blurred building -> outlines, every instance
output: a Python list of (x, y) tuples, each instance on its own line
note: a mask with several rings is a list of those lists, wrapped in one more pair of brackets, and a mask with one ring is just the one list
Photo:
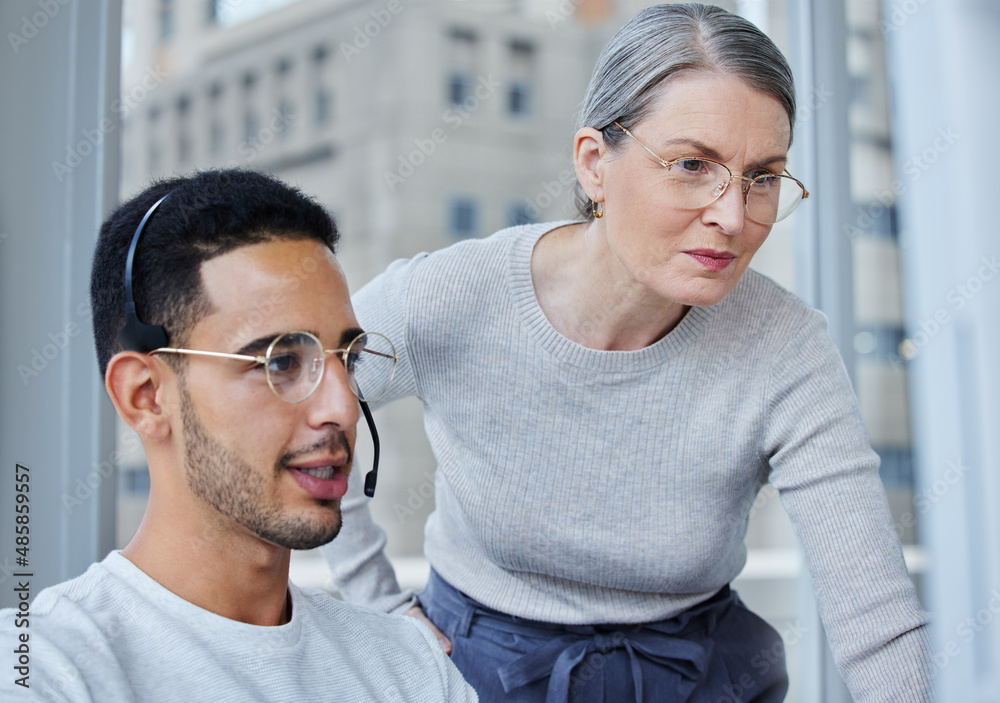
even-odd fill
[[(571, 149), (575, 118), (598, 53), (613, 32), (647, 2), (596, 0), (367, 1), (311, 0), (257, 2), (162, 0), (157, 3), (126, 2), (123, 90), (122, 194), (124, 198), (155, 177), (215, 166), (244, 166), (271, 172), (320, 199), (336, 217), (343, 233), (340, 258), (354, 290), (394, 259), (444, 247), (462, 238), (484, 236), (511, 224), (573, 217)], [(851, 0), (846, 4), (848, 97), (799, 75), (799, 126), (835, 103), (849, 102), (851, 196), (858, 216), (842, 228), (853, 254), (853, 348), (844, 353), (875, 448), (883, 458), (883, 473), (901, 535), (912, 544), (915, 530), (906, 370), (898, 348), (904, 339), (883, 36), (878, 32), (879, 8), (875, 0)], [(420, 563), (423, 521), (434, 507), (429, 479), (436, 466), (424, 436), (420, 403), (412, 398), (380, 411), (383, 478), (371, 510), (389, 535), (388, 551), (411, 582), (422, 578)], [(797, 669), (799, 560), (795, 538), (775, 492), (768, 485), (757, 498), (747, 539), (750, 561), (737, 584), (746, 601), (785, 634), (791, 671)], [(795, 291), (796, 218), (777, 225), (753, 266)], [(141, 451), (132, 453), (122, 470), (118, 540), (126, 543), (139, 521), (148, 485)], [(785, 1), (746, 0), (722, 4), (759, 24), (788, 54), (792, 40)], [(322, 584), (326, 577), (323, 563), (297, 554), (295, 576)], [(366, 432), (359, 432), (360, 455), (365, 456)]]
[[(337, 0), (249, 2), (179, 0), (154, 3), (126, 2), (124, 16), (122, 194), (126, 198), (153, 178), (208, 167), (242, 166), (271, 172), (317, 198), (335, 215), (343, 235), (339, 256), (353, 291), (398, 258), (440, 248), (464, 238), (484, 236), (512, 224), (572, 217), (573, 174), (570, 159), (574, 120), (597, 52), (609, 35), (609, 27), (592, 24), (611, 9), (606, 2), (456, 2), (448, 0), (350, 2)], [(388, 526), (400, 523), (391, 506), (406, 503), (409, 490), (435, 469), (423, 432), (418, 402), (403, 403), (380, 412), (384, 474), (374, 509)], [(144, 459), (134, 452), (124, 470), (119, 540), (128, 540), (144, 507)], [(422, 535), (409, 524), (389, 541), (392, 554), (421, 554)], [(426, 500), (417, 509), (416, 525), (433, 507)]]

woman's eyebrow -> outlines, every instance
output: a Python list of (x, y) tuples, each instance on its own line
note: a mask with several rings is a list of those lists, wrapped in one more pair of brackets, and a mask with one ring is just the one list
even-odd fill
[(711, 159), (722, 162), (722, 158), (721, 154), (711, 147), (697, 140), (684, 137), (679, 137), (664, 141), (659, 145), (664, 149), (680, 145), (684, 145), (692, 147), (701, 154)]
[[(710, 146), (694, 139), (682, 137), (667, 140), (661, 143), (661, 148), (675, 147), (679, 145), (683, 145), (690, 146), (702, 155), (721, 163), (725, 163), (720, 153)], [(754, 163), (748, 165), (745, 171), (748, 171), (767, 166), (773, 164), (787, 161), (787, 154), (780, 154), (761, 159)]]

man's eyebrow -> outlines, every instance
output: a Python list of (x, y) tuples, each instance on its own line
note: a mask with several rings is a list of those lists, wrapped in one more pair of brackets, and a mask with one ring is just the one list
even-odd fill
[[(697, 140), (684, 137), (679, 137), (662, 142), (662, 148), (674, 147), (681, 145), (690, 146), (702, 155), (719, 162), (724, 163), (723, 159), (720, 153), (713, 148)], [(776, 156), (767, 157), (747, 166), (745, 172), (773, 164), (787, 161), (787, 154), (774, 155)]]
[[(264, 354), (270, 345), (281, 333), (273, 333), (256, 338), (245, 345), (235, 353), (250, 356), (259, 356)], [(344, 347), (365, 331), (360, 328), (356, 327), (351, 327), (342, 331), (341, 335), (337, 347)], [(318, 338), (319, 336), (315, 330), (303, 330), (312, 334)]]
[(278, 337), (280, 333), (274, 333), (259, 337), (249, 342), (239, 349), (236, 353), (242, 355), (255, 356), (259, 356), (264, 354), (271, 343)]
[(338, 346), (342, 348), (345, 347), (357, 337), (362, 334), (365, 334), (363, 329), (356, 327), (346, 328), (341, 334), (341, 337)]

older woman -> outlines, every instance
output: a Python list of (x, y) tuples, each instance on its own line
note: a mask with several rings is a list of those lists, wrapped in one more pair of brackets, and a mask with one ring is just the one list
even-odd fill
[(357, 500), (347, 505), (345, 533), (326, 553), (345, 596), (387, 610), (427, 617), (483, 701), (780, 701), (787, 687), (778, 634), (743, 605), (728, 585), (746, 563), (744, 539), (751, 504), (766, 481), (777, 487), (803, 547), (828, 637), (844, 678), (858, 701), (919, 701), (929, 697), (925, 621), (907, 574), (855, 396), (821, 315), (762, 275), (746, 269), (775, 222), (787, 216), (808, 193), (785, 169), (795, 111), (791, 70), (773, 43), (750, 23), (716, 7), (666, 4), (641, 11), (609, 42), (596, 65), (572, 150), (583, 201), (583, 221), (522, 226), (395, 264), (354, 296), (359, 320), (401, 342), (399, 371), (385, 401), (412, 394), (424, 402), (427, 433), (437, 459), (436, 508), (426, 527), (425, 552), (434, 571), (418, 602), (399, 590), (380, 549), (384, 539)]

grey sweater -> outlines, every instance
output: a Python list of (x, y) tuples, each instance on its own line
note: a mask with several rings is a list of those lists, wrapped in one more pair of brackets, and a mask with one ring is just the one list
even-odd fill
[[(196, 606), (162, 586), (118, 552), (111, 552), (102, 562), (91, 565), (83, 575), (41, 591), (30, 605), (30, 623), (16, 626), (14, 609), (0, 609), (0, 701), (36, 703), (173, 703), (181, 702), (244, 703), (294, 703), (331, 701), (377, 701), (381, 703), (475, 703), (479, 699), (426, 627), (409, 618), (385, 615), (338, 601), (325, 592), (288, 585), (292, 606), (291, 621), (279, 626), (260, 626), (232, 620)], [(27, 688), (17, 684), (15, 644), (26, 634), (30, 636)]]
[[(801, 543), (829, 640), (842, 673), (857, 701), (921, 701), (929, 698), (926, 622), (907, 574), (872, 450), (843, 363), (826, 330), (825, 317), (764, 276), (748, 270), (731, 293), (714, 307), (695, 307), (659, 342), (638, 351), (595, 351), (568, 340), (552, 327), (538, 304), (530, 275), (530, 255), (538, 238), (561, 223), (522, 226), (395, 263), (353, 297), (362, 327), (387, 334), (396, 344), (401, 358), (392, 386), (378, 405), (409, 395), (423, 401), (426, 430), (438, 463), (435, 482), (436, 509), (426, 525), (425, 553), (435, 570), (455, 587), (493, 609), (536, 620), (569, 624), (630, 623), (665, 619), (711, 596), (738, 575), (746, 561), (745, 531), (757, 490), (768, 480), (777, 488)], [(345, 530), (324, 552), (345, 597), (385, 610), (403, 610), (413, 594), (400, 592), (382, 549), (385, 534), (371, 521), (362, 497), (345, 500)], [(406, 467), (386, 466), (383, 481)]]

